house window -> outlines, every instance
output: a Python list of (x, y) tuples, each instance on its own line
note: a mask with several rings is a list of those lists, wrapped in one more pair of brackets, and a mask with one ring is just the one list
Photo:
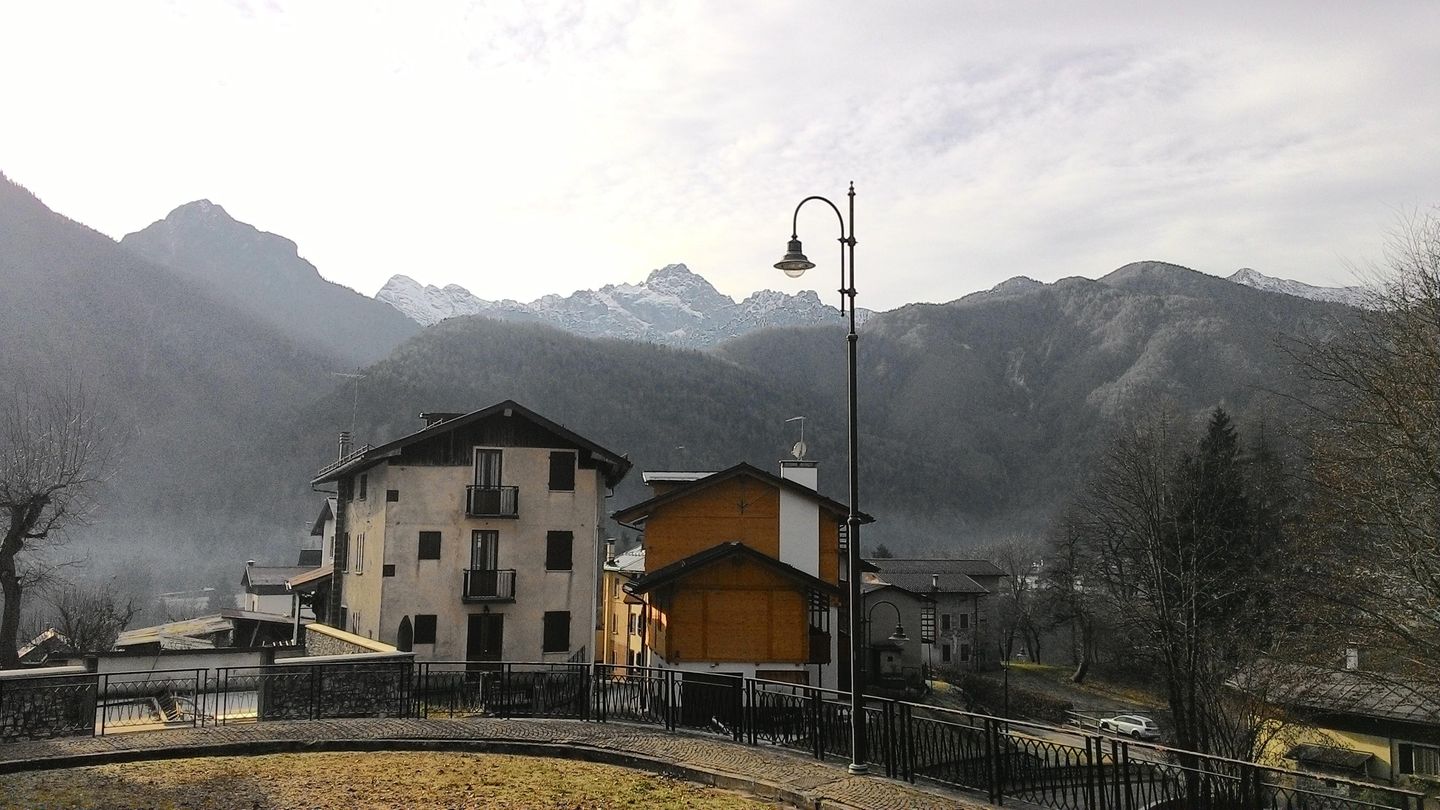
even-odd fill
[(399, 490), (393, 489), (386, 489), (386, 502), (399, 502)]
[(554, 491), (573, 491), (575, 480), (575, 453), (567, 451), (550, 452), (550, 471), (549, 490)]
[(965, 662), (969, 662), (971, 658), (971, 647), (969, 644), (961, 643), (959, 652), (960, 656), (960, 661)]
[(553, 571), (567, 571), (573, 569), (573, 532), (569, 531), (547, 531), (546, 569)]
[(636, 616), (633, 612), (628, 615), (627, 626), (627, 634), (634, 635), (636, 631)]
[(953, 619), (952, 614), (946, 613), (941, 614), (941, 631), (950, 631), (952, 628), (952, 621)]
[(546, 653), (561, 652), (568, 652), (570, 648), (570, 626), (571, 616), (569, 611), (546, 611), (543, 617), (543, 645), (542, 652)]
[(350, 560), (351, 556), (350, 537), (348, 532), (342, 534), (340, 543), (341, 553), (341, 562), (342, 572), (348, 573), (350, 570)]
[(436, 644), (437, 615), (430, 615), (423, 614), (414, 616), (413, 644)]
[(420, 531), (419, 536), (418, 559), (427, 560), (440, 560), (441, 531)]
[(361, 612), (357, 610), (350, 614), (351, 628), (351, 632), (357, 635), (360, 633), (361, 616)]
[(363, 532), (357, 535), (357, 544), (354, 571), (357, 575), (363, 573), (364, 555), (364, 546), (365, 536)]
[(942, 663), (950, 663), (952, 659), (952, 648), (950, 644), (941, 644), (941, 657)]
[(1399, 743), (1398, 748), (1398, 769), (1401, 774), (1435, 776), (1440, 775), (1440, 748), (1409, 743)]
[(933, 606), (922, 608), (920, 619), (921, 642), (932, 644), (935, 642), (935, 634), (936, 614)]
[(361, 474), (359, 477), (359, 481), (357, 499), (362, 501), (367, 499), (368, 485), (368, 474)]
[(970, 615), (965, 613), (958, 614), (958, 623), (959, 629), (964, 630), (969, 628)]
[(395, 576), (395, 564), (384, 564), (382, 567), (382, 577), (391, 577)]

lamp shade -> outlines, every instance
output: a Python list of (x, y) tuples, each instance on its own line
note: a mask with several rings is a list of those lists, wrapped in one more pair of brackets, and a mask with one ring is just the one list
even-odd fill
[(894, 633), (889, 638), (890, 641), (898, 642), (902, 643), (908, 641), (908, 636), (906, 635), (902, 625), (897, 623)]
[(787, 251), (783, 259), (774, 265), (778, 269), (783, 270), (790, 278), (798, 278), (807, 270), (816, 266), (803, 254), (801, 242), (797, 239), (792, 239), (788, 241)]

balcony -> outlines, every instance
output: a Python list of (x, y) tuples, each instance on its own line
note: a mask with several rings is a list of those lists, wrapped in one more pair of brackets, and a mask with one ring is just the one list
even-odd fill
[(472, 485), (466, 487), (466, 514), (470, 517), (501, 518), (518, 518), (518, 486), (486, 486)]
[(491, 602), (515, 602), (515, 569), (470, 569), (464, 571), (462, 602), (468, 603)]

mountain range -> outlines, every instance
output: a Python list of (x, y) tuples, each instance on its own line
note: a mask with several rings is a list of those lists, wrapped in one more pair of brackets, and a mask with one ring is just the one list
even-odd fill
[[(441, 288), (422, 284), (404, 275), (395, 275), (376, 293), (376, 299), (388, 303), (417, 323), (428, 326), (453, 317), (480, 315), (508, 320), (544, 323), (581, 336), (622, 338), (690, 348), (708, 348), (759, 328), (818, 325), (835, 321), (839, 311), (822, 303), (813, 290), (792, 295), (770, 290), (757, 291), (738, 303), (683, 264), (673, 264), (654, 270), (639, 284), (608, 284), (596, 290), (580, 290), (568, 296), (548, 295), (527, 304), (512, 300), (487, 301), (454, 284)], [(862, 308), (857, 311), (857, 321), (870, 314)]]
[[(216, 205), (193, 203), (118, 243), (48, 209), (31, 194), (0, 176), (0, 274), (7, 318), (0, 320), (0, 373), (44, 377), (58, 367), (83, 380), (132, 435), (93, 523), (74, 534), (97, 564), (134, 566), (168, 586), (186, 577), (233, 577), (236, 560), (288, 558), (322, 495), (308, 490), (310, 472), (332, 459), (337, 431), (354, 430), (357, 443), (383, 441), (415, 430), (421, 410), (469, 411), (511, 397), (650, 468), (722, 468), (742, 459), (770, 467), (797, 439), (790, 417), (807, 416), (805, 434), (827, 495), (844, 493), (846, 412), (844, 329), (834, 310), (812, 324), (750, 329), (704, 352), (663, 344), (654, 334), (703, 333), (721, 318), (668, 319), (673, 311), (722, 312), (728, 299), (683, 266), (662, 267), (641, 285), (613, 285), (599, 290), (637, 313), (647, 296), (660, 299), (639, 329), (640, 340), (585, 336), (534, 317), (454, 316), (423, 329), (386, 304), (324, 281), (288, 240), (237, 222)], [(1138, 262), (1094, 280), (1076, 277), (1047, 284), (1020, 277), (946, 304), (914, 304), (868, 317), (859, 341), (861, 508), (877, 517), (864, 538), (913, 553), (956, 551), (1012, 532), (1039, 532), (1081, 480), (1117, 415), (1167, 396), (1196, 418), (1222, 403), (1245, 425), (1292, 419), (1281, 393), (1299, 385), (1277, 340), (1289, 335), (1322, 335), (1352, 308), (1259, 289), (1163, 262)], [(357, 347), (317, 336), (313, 319), (329, 307), (386, 325), (374, 342)], [(642, 496), (638, 474), (614, 494), (617, 508)], [(341, 381), (331, 372), (358, 363), (364, 377)]]

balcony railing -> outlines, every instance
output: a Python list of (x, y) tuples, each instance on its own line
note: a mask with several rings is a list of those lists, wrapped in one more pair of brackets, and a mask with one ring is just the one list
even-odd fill
[(466, 498), (466, 515), (473, 517), (487, 517), (514, 518), (518, 517), (518, 486), (488, 486), (472, 485), (467, 487)]
[(464, 571), (462, 602), (513, 602), (515, 598), (515, 569), (470, 569)]

